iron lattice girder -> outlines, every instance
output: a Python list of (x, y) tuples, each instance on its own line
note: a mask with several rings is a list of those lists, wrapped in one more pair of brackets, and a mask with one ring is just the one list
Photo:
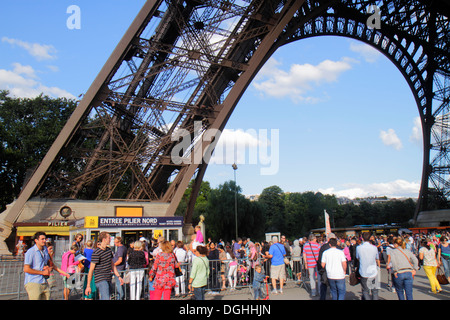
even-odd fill
[[(430, 136), (426, 138), (425, 132), (430, 132), (436, 118), (449, 114), (449, 28), (448, 17), (442, 13), (448, 2), (395, 0), (387, 1), (363, 0), (291, 0), (216, 1), (188, 0), (150, 0), (145, 5), (101, 72), (102, 80), (95, 81), (81, 102), (74, 121), (69, 121), (65, 140), (52, 150), (39, 174), (27, 188), (24, 196), (37, 195), (60, 197), (110, 199), (117, 195), (117, 186), (128, 185), (123, 198), (159, 200), (172, 202), (168, 215), (172, 214), (191, 177), (198, 170), (198, 184), (208, 164), (173, 164), (171, 154), (178, 142), (171, 139), (176, 130), (187, 130), (192, 137), (199, 136), (208, 128), (223, 129), (237, 102), (256, 73), (275, 51), (280, 46), (303, 38), (328, 34), (355, 38), (373, 46), (386, 55), (400, 70), (410, 85), (419, 107), (427, 148), (431, 149)], [(366, 10), (372, 5), (379, 7), (382, 26), (380, 30), (368, 29), (367, 20), (371, 13)], [(434, 166), (435, 174), (448, 165), (448, 158), (440, 154), (439, 168)], [(444, 131), (433, 131), (438, 144), (449, 140), (442, 136)], [(194, 157), (194, 142), (182, 156)], [(431, 170), (426, 169), (423, 180), (429, 180)], [(203, 122), (200, 129), (194, 125), (197, 120)], [(433, 101), (439, 101), (439, 105), (433, 109)], [(424, 160), (426, 166), (437, 163)], [(197, 196), (193, 191), (191, 202)]]
[[(134, 160), (139, 167), (145, 165), (144, 173), (149, 181), (156, 180), (148, 183), (150, 192), (139, 192), (140, 197), (143, 193), (156, 195), (152, 188), (160, 189), (155, 199), (161, 196), (160, 191), (173, 171), (181, 168), (168, 163), (170, 151), (176, 143), (169, 138), (175, 129), (191, 129), (193, 121), (207, 119), (206, 124), (211, 123), (220, 108), (221, 95), (232, 86), (231, 82), (246, 68), (245, 60), (250, 55), (240, 48), (252, 51), (254, 39), (266, 33), (274, 25), (273, 10), (267, 14), (267, 2), (259, 1), (251, 3), (246, 7), (230, 4), (225, 7), (221, 4), (214, 6), (223, 12), (219, 15), (209, 6), (195, 2), (182, 7), (181, 2), (172, 1), (167, 3), (167, 11), (163, 14), (153, 16), (162, 19), (151, 38), (144, 40), (145, 26), (125, 51), (124, 60), (109, 78), (109, 82), (103, 86), (102, 93), (105, 98), (92, 109), (95, 114), (90, 116), (103, 124), (103, 132), (98, 138), (96, 149), (90, 153), (88, 158), (84, 157), (86, 164), (82, 170), (72, 178), (72, 182), (68, 179), (57, 179), (72, 187), (65, 188), (72, 191), (71, 197), (76, 197), (85, 185), (93, 184), (97, 187), (103, 185), (98, 197), (108, 199), (113, 194), (104, 190), (113, 191)], [(224, 20), (239, 15), (239, 22), (230, 32), (218, 27)], [(179, 103), (173, 102), (176, 94), (194, 89), (188, 102)], [(78, 144), (71, 145), (71, 155), (86, 154), (83, 150), (77, 151), (77, 146), (85, 145), (87, 140), (78, 138)], [(176, 117), (170, 128), (165, 124), (164, 112), (172, 112)], [(57, 184), (52, 189), (51, 185), (45, 188), (47, 195), (62, 196), (54, 190), (63, 190)], [(80, 129), (85, 132), (81, 137), (92, 137), (92, 124)], [(196, 13), (203, 8), (202, 21), (202, 28), (195, 29), (195, 21), (201, 17)], [(222, 37), (216, 42), (208, 43), (214, 35)], [(178, 26), (177, 37), (173, 36), (174, 26)], [(129, 197), (133, 197), (137, 194), (134, 188)], [(198, 76), (191, 77), (192, 72)], [(251, 19), (255, 11), (255, 19)], [(104, 180), (108, 175), (108, 183)], [(215, 35), (211, 30), (218, 31)], [(96, 131), (101, 131), (99, 125)]]

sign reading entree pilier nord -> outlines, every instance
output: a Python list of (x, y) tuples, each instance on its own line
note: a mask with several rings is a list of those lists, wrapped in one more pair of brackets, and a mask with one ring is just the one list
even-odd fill
[(109, 227), (183, 227), (183, 217), (98, 217), (98, 227), (102, 228)]

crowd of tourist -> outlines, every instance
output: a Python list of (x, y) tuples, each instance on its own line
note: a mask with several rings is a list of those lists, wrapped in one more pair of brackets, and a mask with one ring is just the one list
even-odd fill
[[(283, 294), (283, 287), (288, 279), (301, 284), (308, 279), (311, 296), (318, 296), (324, 301), (330, 293), (333, 300), (345, 300), (347, 285), (361, 285), (361, 299), (368, 300), (377, 300), (381, 281), (381, 267), (388, 270), (388, 289), (397, 293), (398, 299), (413, 299), (413, 284), (416, 271), (422, 267), (430, 281), (430, 293), (440, 294), (442, 281), (450, 279), (450, 248), (448, 244), (449, 233), (389, 235), (373, 235), (367, 232), (351, 237), (339, 237), (332, 233), (322, 237), (314, 235), (288, 241), (285, 236), (273, 237), (271, 241), (256, 242), (248, 238), (239, 238), (230, 242), (205, 240), (200, 229), (196, 228), (190, 242), (168, 241), (161, 237), (157, 240), (141, 238), (125, 246), (119, 236), (114, 238), (115, 252), (109, 247), (111, 239), (107, 232), (101, 232), (96, 243), (89, 240), (84, 243), (82, 235), (78, 235), (68, 251), (63, 254), (60, 268), (53, 263), (51, 243), (45, 244), (45, 233), (38, 233), (35, 237), (35, 246), (24, 255), (25, 286), (30, 299), (49, 299), (49, 276), (54, 277), (53, 270), (60, 273), (64, 280), (64, 299), (68, 299), (74, 274), (84, 274), (82, 288), (82, 299), (124, 299), (137, 300), (146, 299), (157, 300), (190, 295), (197, 300), (204, 300), (207, 293), (216, 294), (226, 290), (233, 291), (240, 287), (252, 287), (254, 299), (261, 299), (271, 284), (270, 294)], [(437, 272), (441, 265), (445, 273), (438, 282)]]

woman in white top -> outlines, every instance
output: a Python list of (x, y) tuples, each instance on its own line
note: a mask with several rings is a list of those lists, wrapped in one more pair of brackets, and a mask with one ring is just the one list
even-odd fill
[(177, 298), (180, 294), (180, 287), (181, 289), (181, 294), (184, 295), (186, 294), (185, 275), (186, 271), (187, 253), (185, 249), (184, 248), (184, 244), (182, 241), (178, 241), (174, 250), (174, 253), (180, 266), (181, 272), (182, 270), (182, 275), (176, 278), (175, 295)]
[(438, 264), (436, 257), (436, 250), (432, 249), (425, 239), (421, 244), (422, 246), (419, 251), (419, 257), (423, 262), (423, 268), (429, 280), (432, 293), (438, 293), (442, 291), (442, 289), (436, 277), (436, 272)]
[(235, 290), (237, 282), (237, 268), (238, 264), (232, 249), (228, 246), (226, 248), (226, 255), (228, 263), (228, 274), (227, 276), (231, 291)]

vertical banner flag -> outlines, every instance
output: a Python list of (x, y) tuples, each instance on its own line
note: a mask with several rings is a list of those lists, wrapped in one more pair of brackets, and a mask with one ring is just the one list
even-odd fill
[(329, 214), (325, 211), (327, 210), (324, 210), (325, 220), (325, 231), (327, 237), (331, 232), (331, 228), (330, 225)]

